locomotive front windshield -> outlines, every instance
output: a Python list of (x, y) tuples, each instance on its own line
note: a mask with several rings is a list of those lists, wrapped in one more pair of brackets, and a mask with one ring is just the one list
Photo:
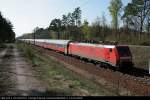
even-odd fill
[(117, 47), (118, 52), (121, 57), (126, 57), (131, 55), (130, 51), (128, 47)]

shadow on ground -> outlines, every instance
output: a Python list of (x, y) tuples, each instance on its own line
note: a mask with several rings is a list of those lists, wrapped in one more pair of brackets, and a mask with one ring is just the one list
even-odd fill
[(138, 77), (144, 77), (145, 76), (150, 77), (149, 71), (147, 70), (135, 67), (131, 67), (133, 68), (128, 68), (120, 70), (119, 70), (121, 73), (130, 75)]

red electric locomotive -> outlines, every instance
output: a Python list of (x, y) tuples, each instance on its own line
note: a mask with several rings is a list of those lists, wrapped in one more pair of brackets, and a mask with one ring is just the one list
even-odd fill
[(128, 65), (132, 65), (132, 56), (128, 46), (111, 45), (105, 45), (97, 44), (81, 43), (70, 43), (69, 45), (68, 52), (69, 54), (74, 55), (75, 55), (86, 58), (93, 60), (98, 61), (105, 63), (107, 63), (111, 65), (117, 67), (115, 66), (120, 66), (128, 64)]

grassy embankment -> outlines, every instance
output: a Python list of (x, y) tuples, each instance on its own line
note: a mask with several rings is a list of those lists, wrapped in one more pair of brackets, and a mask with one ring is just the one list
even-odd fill
[(25, 56), (29, 59), (27, 60), (34, 65), (32, 68), (39, 77), (38, 78), (47, 84), (48, 89), (47, 90), (47, 95), (64, 95), (75, 96), (90, 95), (95, 96), (99, 96), (104, 95), (102, 96), (111, 95), (117, 95), (116, 92), (112, 92), (104, 87), (87, 79), (84, 78), (69, 70), (65, 68), (63, 64), (62, 64), (58, 61), (52, 60), (50, 56), (47, 56), (43, 55), (41, 51), (36, 50), (32, 47), (29, 46), (25, 44), (18, 44), (18, 47), (19, 49), (23, 54)]
[(142, 68), (147, 70), (149, 68), (150, 54), (150, 47), (130, 47), (131, 53), (132, 51), (133, 61), (135, 65), (135, 67)]

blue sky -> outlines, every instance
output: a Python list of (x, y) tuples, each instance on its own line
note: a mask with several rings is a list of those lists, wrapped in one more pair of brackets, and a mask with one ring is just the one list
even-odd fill
[[(73, 12), (76, 7), (81, 7), (82, 13), (82, 20), (87, 19), (90, 23), (93, 22), (96, 17), (99, 16), (101, 17), (103, 12), (104, 12), (107, 19), (108, 23), (110, 23), (111, 19), (108, 9), (109, 4), (111, 0), (0, 0), (0, 10), (5, 18), (9, 19), (12, 23), (14, 27), (14, 31), (16, 32), (16, 36), (19, 36), (25, 33), (31, 33), (36, 26), (45, 28), (48, 27), (52, 19), (57, 18), (61, 18), (63, 14), (67, 14), (69, 12)], [(122, 0), (124, 6), (129, 2), (132, 0)]]

